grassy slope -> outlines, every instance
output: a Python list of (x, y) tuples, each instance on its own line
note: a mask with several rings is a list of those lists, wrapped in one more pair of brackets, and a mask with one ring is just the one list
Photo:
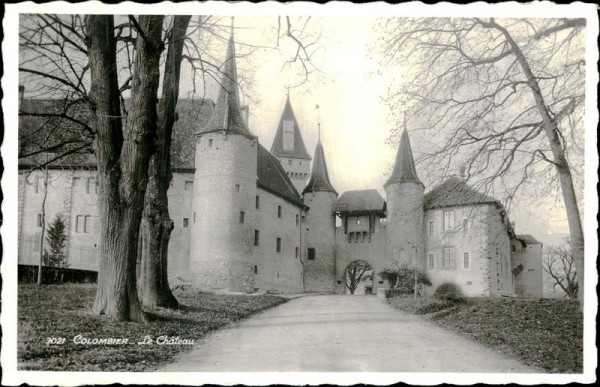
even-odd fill
[[(144, 325), (133, 323), (112, 321), (91, 314), (90, 310), (95, 294), (96, 285), (52, 285), (39, 287), (34, 285), (20, 285), (18, 301), (18, 352), (19, 370), (100, 371), (136, 371), (151, 370), (171, 360), (177, 353), (191, 349), (191, 345), (90, 345), (74, 344), (73, 339), (77, 334), (89, 338), (128, 338), (130, 342), (139, 343), (147, 335), (155, 339), (161, 336), (178, 336), (182, 339), (193, 339), (197, 341), (208, 333), (257, 312), (285, 302), (283, 298), (269, 295), (253, 296), (229, 295), (216, 295), (187, 291), (179, 291), (174, 293), (182, 305), (179, 310), (157, 309), (149, 311), (154, 321)], [(47, 345), (47, 337), (65, 337), (65, 345)]]
[[(389, 299), (389, 303), (393, 306), (411, 313), (425, 314), (438, 324), (457, 332), (470, 339), (520, 359), (526, 364), (539, 367), (549, 372), (558, 373), (581, 373), (583, 369), (583, 321), (576, 302), (545, 299), (541, 300), (500, 298), (496, 299), (471, 299), (469, 303), (460, 305), (445, 304), (429, 299), (415, 300), (397, 297)], [(423, 313), (437, 308), (435, 313)], [(431, 304), (441, 304), (432, 307)]]

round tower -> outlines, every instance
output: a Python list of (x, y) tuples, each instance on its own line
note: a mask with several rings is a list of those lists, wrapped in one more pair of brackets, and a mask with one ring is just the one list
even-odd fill
[(255, 211), (257, 168), (257, 139), (249, 130), (241, 112), (238, 95), (234, 45), (232, 33), (228, 46), (225, 70), (218, 98), (211, 118), (205, 127), (199, 130), (195, 136), (196, 145), (195, 160), (194, 191), (192, 202), (192, 217), (190, 235), (190, 273), (193, 285), (202, 289), (232, 291), (254, 291), (254, 265), (249, 259), (253, 250), (254, 236), (253, 220)]
[(330, 183), (323, 148), (319, 140), (316, 148), (310, 180), (303, 191), (303, 199), (308, 208), (303, 225), (305, 251), (303, 255), (304, 265), (304, 284), (306, 292), (324, 292), (333, 293), (335, 289), (335, 215), (332, 209), (339, 195)]
[(398, 264), (414, 267), (416, 259), (417, 267), (421, 270), (425, 270), (423, 230), (424, 202), (424, 186), (417, 176), (407, 130), (403, 130), (392, 174), (384, 186), (387, 198), (387, 215), (386, 226), (387, 254), (390, 260), (389, 264), (393, 267)]

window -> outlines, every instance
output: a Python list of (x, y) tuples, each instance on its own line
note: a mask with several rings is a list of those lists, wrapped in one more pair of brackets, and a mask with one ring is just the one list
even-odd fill
[(258, 209), (259, 209), (260, 205), (260, 199), (258, 195), (257, 194), (255, 201), (255, 208)]
[(236, 192), (240, 192), (240, 184), (235, 184), (235, 190)]
[(434, 236), (434, 221), (429, 221), (429, 236)]
[(455, 256), (454, 247), (444, 247), (444, 267), (447, 268), (455, 268), (456, 266)]
[(254, 239), (254, 244), (255, 246), (259, 246), (259, 230), (255, 230)]
[(85, 215), (84, 218), (83, 232), (86, 233), (90, 233), (92, 224), (91, 223), (91, 216), (89, 215)]
[(467, 218), (463, 218), (463, 226), (462, 224), (463, 230), (463, 234), (467, 234), (468, 230), (468, 220)]
[(37, 214), (37, 227), (42, 227), (43, 222), (42, 219), (42, 214)]
[(189, 218), (183, 218), (183, 228), (188, 228), (189, 226)]
[(254, 267), (254, 274), (258, 274), (258, 268), (255, 264)]
[(277, 214), (278, 218), (281, 218), (282, 216), (282, 207), (280, 206), (278, 206)]
[(292, 159), (288, 159), (288, 165), (292, 165)]
[(463, 257), (463, 268), (467, 269), (470, 268), (470, 253), (468, 252), (464, 252)]
[(295, 258), (298, 258), (299, 256), (299, 247), (296, 247), (295, 250)]
[(244, 211), (240, 211), (239, 219), (239, 223), (242, 224), (244, 223), (245, 216), (245, 212)]
[(284, 120), (283, 123), (283, 150), (286, 151), (290, 151), (294, 150), (294, 121), (290, 120)]
[(348, 243), (352, 243), (351, 242), (353, 236), (353, 232), (349, 232), (351, 233), (348, 233)]
[(193, 181), (185, 181), (184, 186), (184, 190), (187, 191), (192, 191), (193, 189)]
[(77, 233), (81, 233), (83, 229), (83, 216), (81, 215), (77, 215), (76, 217), (75, 232)]
[(211, 147), (212, 147), (213, 143), (213, 139), (209, 139), (208, 142), (208, 146)]
[(86, 184), (86, 193), (97, 193), (97, 184), (96, 179), (92, 178), (88, 178)]
[(295, 224), (298, 225), (299, 225), (299, 216), (300, 215), (296, 214), (295, 219)]
[(454, 228), (454, 211), (444, 211), (444, 231), (449, 231)]
[(315, 248), (308, 248), (307, 251), (307, 256), (308, 260), (314, 260), (316, 255)]
[(276, 252), (279, 253), (281, 252), (281, 238), (278, 237), (276, 240)]
[(428, 256), (428, 265), (429, 269), (434, 269), (435, 267), (435, 254), (433, 253), (429, 253)]

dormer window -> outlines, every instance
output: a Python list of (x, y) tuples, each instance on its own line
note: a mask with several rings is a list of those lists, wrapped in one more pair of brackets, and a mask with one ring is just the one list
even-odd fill
[(283, 149), (286, 151), (293, 151), (294, 149), (294, 121), (292, 120), (284, 120), (283, 123)]

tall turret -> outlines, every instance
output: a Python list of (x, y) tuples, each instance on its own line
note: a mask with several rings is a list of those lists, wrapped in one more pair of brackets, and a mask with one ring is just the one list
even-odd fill
[(320, 139), (316, 147), (310, 179), (303, 191), (304, 202), (309, 208), (306, 213), (305, 221), (303, 225), (305, 232), (305, 244), (306, 248), (304, 257), (305, 291), (326, 292), (335, 292), (335, 215), (333, 211), (333, 207), (337, 199), (338, 194), (330, 182), (323, 148)]
[(390, 177), (384, 186), (387, 198), (387, 207), (386, 244), (388, 256), (392, 265), (396, 262), (414, 267), (416, 258), (417, 265), (420, 269), (425, 270), (423, 232), (423, 220), (424, 186), (417, 176), (407, 130), (405, 128), (401, 136), (400, 143), (397, 153), (394, 167)]
[(232, 291), (253, 291), (254, 265), (251, 261), (254, 234), (253, 221), (255, 214), (254, 204), (256, 195), (257, 167), (257, 138), (250, 132), (241, 110), (238, 89), (233, 27), (228, 45), (220, 91), (211, 118), (205, 127), (199, 128), (195, 135), (196, 148), (195, 159), (194, 194), (192, 205), (192, 218), (190, 234), (190, 275), (195, 286), (202, 289)]
[(291, 105), (289, 94), (288, 94), (284, 109), (275, 135), (271, 149), (271, 153), (277, 157), (286, 172), (292, 181), (297, 191), (301, 193), (304, 188), (310, 171), (310, 164), (311, 158), (307, 152), (305, 147), (300, 129)]

